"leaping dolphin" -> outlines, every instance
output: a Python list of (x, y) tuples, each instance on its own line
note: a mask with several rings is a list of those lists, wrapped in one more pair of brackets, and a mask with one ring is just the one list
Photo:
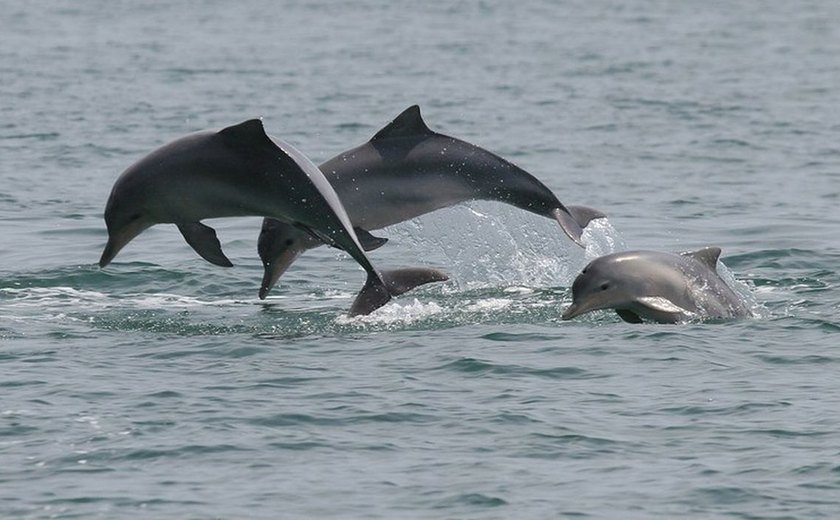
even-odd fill
[(574, 281), (572, 286), (573, 302), (562, 315), (562, 320), (569, 320), (582, 314), (602, 309), (614, 309), (623, 320), (630, 323), (640, 323), (646, 320), (662, 323), (673, 323), (694, 318), (717, 318), (746, 317), (752, 315), (744, 302), (726, 283), (717, 272), (716, 268), (721, 249), (717, 247), (708, 247), (697, 251), (675, 254), (650, 251), (626, 251), (599, 257), (588, 264)]
[[(593, 208), (564, 206), (544, 184), (527, 172), (491, 152), (461, 140), (431, 131), (423, 120), (418, 106), (414, 105), (404, 111), (363, 145), (341, 153), (320, 165), (321, 170), (337, 192), (366, 251), (383, 245), (388, 239), (374, 237), (369, 231), (393, 225), (436, 210), (471, 200), (490, 200), (502, 202), (536, 214), (557, 220), (566, 234), (580, 245), (581, 230), (592, 219), (605, 217), (603, 213)], [(258, 249), (264, 267), (264, 275), (259, 294), (263, 299), (280, 277), (303, 251), (322, 245), (319, 240), (286, 223), (265, 218), (259, 238)]]
[(448, 279), (445, 274), (435, 269), (417, 268), (378, 272), (364, 253), (348, 216), (333, 188), (316, 165), (288, 143), (267, 135), (260, 120), (254, 119), (217, 131), (203, 131), (180, 138), (150, 153), (128, 168), (115, 182), (105, 209), (105, 217), (109, 238), (99, 262), (100, 267), (106, 267), (125, 245), (150, 226), (161, 223), (175, 223), (189, 245), (201, 256), (213, 264), (224, 266), (232, 265), (222, 251), (214, 230), (199, 221), (210, 218), (241, 216), (261, 216), (273, 218), (317, 236), (326, 243), (343, 249), (367, 271), (367, 281), (351, 306), (350, 315), (368, 314), (388, 302), (391, 298), (421, 284)]

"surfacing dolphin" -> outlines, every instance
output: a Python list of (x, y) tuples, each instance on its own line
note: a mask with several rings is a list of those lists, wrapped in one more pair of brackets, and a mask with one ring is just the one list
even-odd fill
[[(490, 200), (505, 203), (536, 214), (557, 220), (566, 234), (580, 245), (582, 229), (594, 218), (604, 218), (604, 214), (592, 208), (564, 206), (544, 184), (527, 172), (491, 152), (461, 140), (431, 131), (423, 120), (418, 106), (414, 105), (404, 111), (363, 145), (341, 153), (319, 166), (321, 170), (337, 192), (366, 250), (371, 250), (384, 244), (388, 239), (374, 237), (369, 231), (393, 225), (436, 210), (471, 200)], [(322, 245), (319, 240), (286, 223), (265, 218), (257, 248), (265, 269), (259, 297), (264, 299), (279, 278), (303, 251)]]
[(719, 275), (716, 268), (721, 249), (717, 247), (708, 247), (697, 251), (674, 254), (650, 251), (626, 251), (599, 257), (588, 264), (577, 277), (572, 286), (573, 302), (562, 315), (562, 320), (569, 320), (582, 314), (602, 309), (614, 309), (624, 321), (632, 323), (651, 321), (662, 323), (674, 323), (695, 318), (719, 318), (748, 317), (752, 314), (743, 301), (726, 283)]
[(161, 223), (175, 223), (189, 245), (201, 256), (213, 264), (224, 266), (232, 265), (222, 251), (215, 230), (199, 222), (209, 218), (241, 216), (261, 216), (275, 218), (317, 236), (326, 243), (343, 249), (367, 271), (367, 281), (351, 306), (350, 315), (368, 314), (388, 302), (391, 298), (421, 284), (446, 280), (446, 275), (435, 269), (417, 268), (378, 272), (364, 253), (344, 208), (334, 190), (316, 165), (288, 143), (267, 135), (260, 120), (254, 119), (216, 131), (203, 131), (180, 138), (150, 153), (128, 168), (115, 182), (105, 209), (105, 217), (109, 238), (98, 264), (104, 268), (126, 244), (150, 226)]

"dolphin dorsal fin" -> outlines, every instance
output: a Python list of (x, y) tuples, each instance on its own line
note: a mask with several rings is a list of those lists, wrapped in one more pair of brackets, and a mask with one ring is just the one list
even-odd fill
[(718, 260), (721, 254), (721, 250), (719, 247), (711, 246), (695, 251), (691, 251), (680, 253), (684, 256), (693, 258), (714, 270), (716, 268)]
[(251, 147), (257, 144), (273, 144), (271, 140), (266, 133), (261, 119), (250, 119), (238, 124), (226, 127), (218, 132), (221, 135), (230, 143), (239, 146)]
[(401, 113), (391, 122), (376, 133), (370, 140), (373, 141), (381, 139), (435, 134), (428, 127), (423, 120), (418, 105), (412, 105)]

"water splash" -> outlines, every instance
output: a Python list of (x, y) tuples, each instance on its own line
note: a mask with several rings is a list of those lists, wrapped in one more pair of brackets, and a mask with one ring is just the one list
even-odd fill
[(482, 201), (435, 212), (386, 229), (392, 246), (409, 249), (415, 256), (444, 267), (449, 272), (452, 283), (459, 290), (512, 286), (543, 287), (567, 286), (586, 263), (592, 259), (624, 247), (624, 241), (607, 219), (596, 219), (585, 229), (582, 238), (586, 246), (584, 250), (573, 244), (553, 221), (498, 203)]
[(769, 310), (757, 299), (755, 288), (749, 281), (744, 281), (737, 279), (735, 275), (720, 259), (717, 264), (717, 272), (727, 285), (732, 289), (755, 318), (768, 318), (770, 314)]

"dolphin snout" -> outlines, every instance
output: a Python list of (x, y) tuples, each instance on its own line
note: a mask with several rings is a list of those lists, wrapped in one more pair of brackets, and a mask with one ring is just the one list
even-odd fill
[(99, 267), (102, 268), (106, 267), (113, 259), (117, 255), (118, 250), (115, 246), (113, 239), (110, 237), (103, 251), (99, 261)]
[(100, 268), (107, 266), (124, 247), (132, 240), (151, 225), (145, 222), (138, 221), (126, 226), (113, 231), (109, 226), (109, 238), (100, 258), (99, 263)]
[(569, 320), (574, 318), (582, 313), (583, 309), (576, 303), (572, 303), (563, 313), (561, 317), (562, 320)]

